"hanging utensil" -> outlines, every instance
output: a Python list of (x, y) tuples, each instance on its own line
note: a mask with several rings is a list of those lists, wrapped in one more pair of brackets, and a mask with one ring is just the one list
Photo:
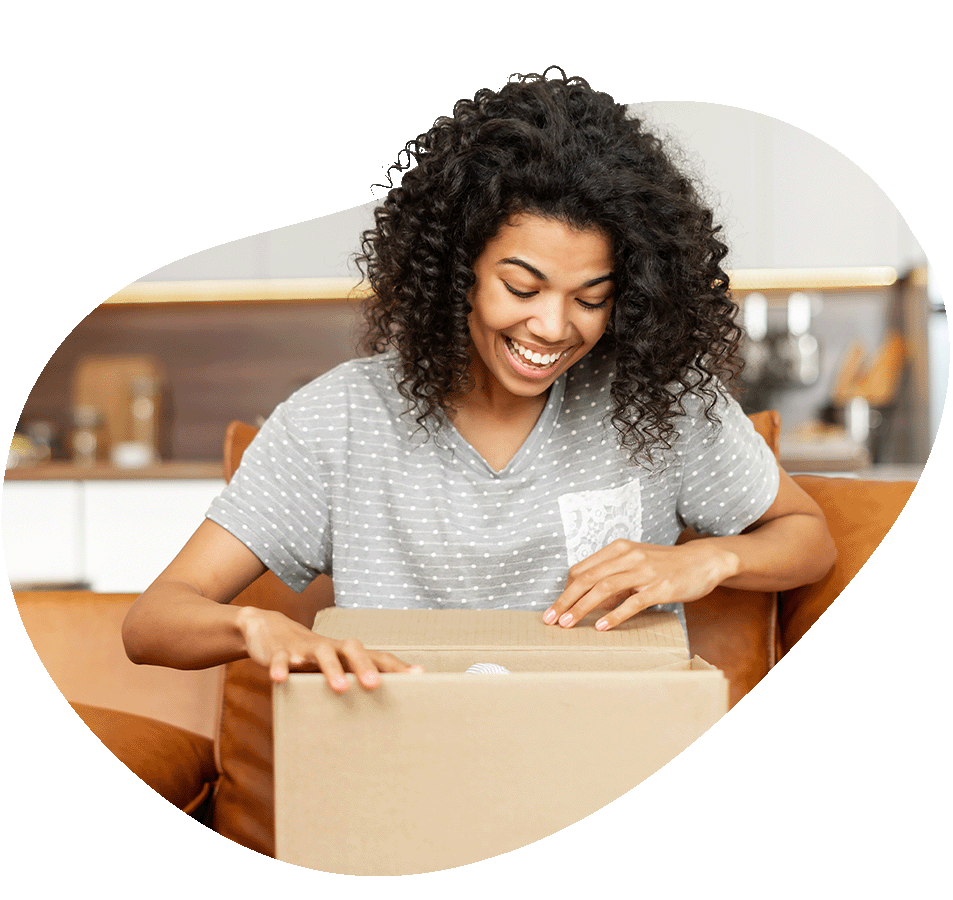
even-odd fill
[(846, 352), (837, 375), (832, 393), (832, 403), (838, 407), (844, 407), (854, 397), (859, 395), (859, 386), (864, 373), (865, 349), (859, 341), (854, 341)]
[(802, 292), (795, 292), (790, 295), (787, 302), (787, 323), (788, 333), (781, 343), (779, 351), (786, 364), (789, 380), (803, 386), (808, 386), (817, 382), (820, 372), (819, 344), (816, 338), (810, 331), (812, 301), (808, 295)]
[(890, 333), (878, 352), (866, 373), (861, 380), (858, 386), (859, 395), (864, 397), (871, 406), (887, 406), (892, 402), (896, 394), (906, 357), (904, 341), (898, 333)]

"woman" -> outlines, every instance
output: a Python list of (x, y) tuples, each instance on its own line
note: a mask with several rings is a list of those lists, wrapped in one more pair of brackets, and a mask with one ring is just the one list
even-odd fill
[[(721, 262), (727, 252), (710, 213), (658, 140), (609, 97), (579, 79), (518, 76), (499, 92), (482, 90), (405, 147), (401, 186), (392, 188), (363, 240), (359, 261), (376, 295), (368, 307), (370, 356), (341, 366), (300, 390), (274, 412), (244, 456), (241, 467), (187, 545), (131, 609), (123, 630), (128, 654), (136, 662), (199, 668), (250, 655), (279, 682), (292, 670), (321, 670), (335, 691), (346, 691), (348, 670), (368, 689), (379, 685), (379, 673), (408, 671), (403, 661), (352, 642), (329, 640), (272, 611), (227, 604), (268, 567), (299, 591), (321, 572), (333, 575), (337, 605), (400, 608), (537, 608), (546, 624), (571, 628), (596, 610), (595, 629), (607, 630), (652, 605), (678, 610), (718, 586), (778, 590), (818, 580), (834, 561), (834, 548), (821, 512), (784, 472), (724, 387), (735, 373), (739, 330)], [(707, 537), (674, 546), (686, 523)]]

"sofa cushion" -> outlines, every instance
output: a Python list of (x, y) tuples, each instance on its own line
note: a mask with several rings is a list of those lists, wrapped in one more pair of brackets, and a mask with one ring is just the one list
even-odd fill
[[(274, 856), (274, 786), (272, 730), (272, 685), (266, 668), (246, 658), (227, 664), (223, 681), (219, 732), (216, 744), (217, 759), (220, 776), (216, 788), (211, 826), (220, 834), (248, 848), (269, 856)], [(232, 603), (277, 610), (311, 628), (317, 610), (333, 604), (333, 588), (330, 578), (321, 576), (300, 594), (295, 593), (270, 572), (266, 572), (235, 599)]]
[(250, 849), (268, 856), (274, 856), (274, 790), (271, 686), (265, 669), (248, 659), (228, 664), (224, 686), (221, 726), (217, 749), (221, 772), (214, 799), (211, 827), (220, 834)]
[[(222, 673), (220, 669), (186, 670), (132, 663), (126, 654), (121, 635), (123, 621), (137, 595), (133, 594), (101, 594), (90, 591), (55, 591), (15, 592), (17, 610), (37, 654), (56, 686), (69, 702), (123, 711), (167, 722), (212, 739), (217, 729), (218, 706)], [(82, 647), (85, 652), (77, 654), (76, 647)]]
[(729, 709), (733, 706), (766, 675), (776, 660), (775, 644), (777, 596), (773, 592), (745, 591), (729, 588), (718, 588), (705, 598), (685, 605), (686, 624), (688, 629), (690, 651), (721, 670), (729, 681)]
[(788, 652), (832, 603), (878, 547), (908, 501), (917, 483), (909, 481), (888, 482), (825, 476), (798, 475), (793, 478), (818, 504), (824, 513), (839, 556), (829, 573), (817, 583), (782, 592), (779, 599), (779, 615), (780, 655)]
[(109, 750), (136, 775), (165, 799), (183, 811), (190, 813), (198, 809), (217, 777), (212, 740), (165, 722), (126, 712), (78, 703), (70, 703), (73, 709), (86, 725)]

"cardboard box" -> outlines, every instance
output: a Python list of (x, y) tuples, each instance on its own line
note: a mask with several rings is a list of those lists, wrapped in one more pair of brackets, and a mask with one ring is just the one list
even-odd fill
[[(319, 614), (314, 630), (335, 637), (357, 637), (369, 647), (391, 650), (406, 661), (426, 666), (425, 675), (384, 675), (379, 689), (367, 692), (353, 681), (345, 695), (335, 695), (321, 674), (296, 674), (274, 689), (276, 832), (276, 858), (304, 867), (344, 874), (393, 875), (427, 872), (472, 863), (537, 841), (587, 816), (627, 792), (682, 751), (727, 711), (728, 685), (722, 673), (697, 658), (691, 661), (676, 617), (663, 613), (643, 613), (623, 628), (600, 634), (585, 622), (569, 630), (541, 625), (537, 612), (489, 611), (389, 611), (332, 609)], [(465, 669), (478, 662), (496, 662), (512, 674), (470, 674)]]
[(408, 664), (421, 664), (430, 672), (463, 672), (477, 662), (495, 663), (515, 672), (644, 670), (690, 659), (686, 638), (675, 614), (651, 609), (602, 634), (593, 628), (599, 614), (593, 614), (571, 629), (543, 625), (540, 612), (499, 610), (414, 610), (416, 611), (330, 608), (318, 611), (312, 630), (328, 637), (339, 639), (358, 637), (367, 647), (392, 652)]

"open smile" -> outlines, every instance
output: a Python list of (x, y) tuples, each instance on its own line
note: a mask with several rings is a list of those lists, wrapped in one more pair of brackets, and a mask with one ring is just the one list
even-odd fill
[(508, 356), (515, 369), (521, 374), (531, 377), (542, 377), (552, 372), (568, 354), (572, 348), (568, 348), (558, 352), (542, 353), (535, 351), (504, 335), (504, 344), (507, 350)]

